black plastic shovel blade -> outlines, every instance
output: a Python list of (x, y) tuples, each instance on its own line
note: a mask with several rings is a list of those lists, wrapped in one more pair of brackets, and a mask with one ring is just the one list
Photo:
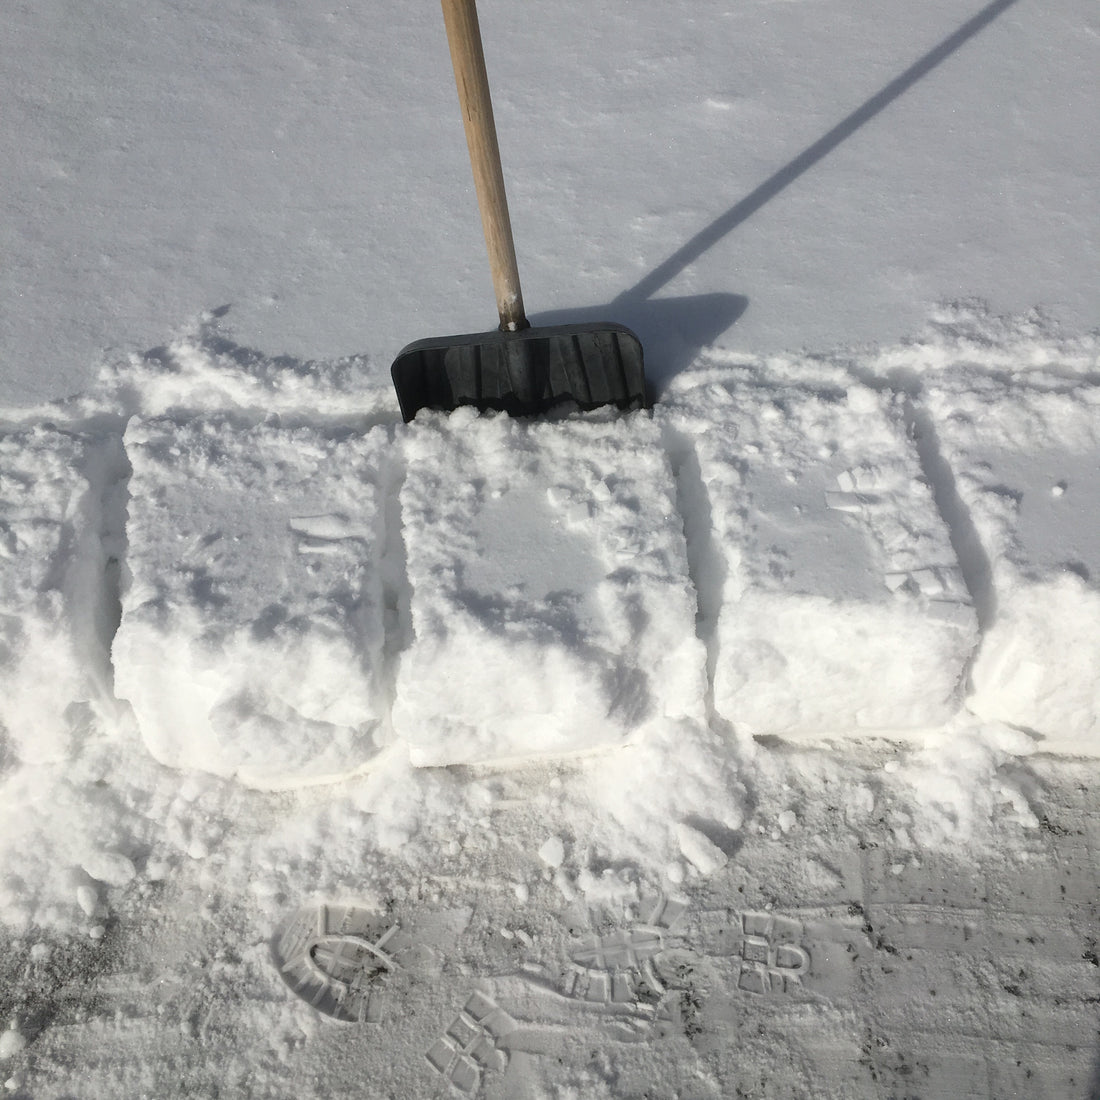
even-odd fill
[(464, 404), (519, 416), (541, 413), (568, 400), (587, 410), (608, 404), (626, 410), (648, 407), (641, 343), (634, 333), (617, 324), (590, 323), (570, 326), (533, 327), (514, 333), (498, 331), (416, 341), (403, 348), (390, 369), (405, 422), (411, 421), (421, 408), (452, 410)]

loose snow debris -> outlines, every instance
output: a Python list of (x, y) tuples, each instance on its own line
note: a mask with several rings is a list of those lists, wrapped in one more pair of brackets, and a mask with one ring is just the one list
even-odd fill
[(237, 415), (258, 422), (276, 415), (291, 421), (321, 422), (329, 419), (345, 423), (357, 417), (376, 419), (392, 409), (391, 419), (397, 418), (397, 402), (390, 379), (361, 356), (328, 361), (303, 361), (284, 356), (268, 357), (233, 343), (220, 329), (217, 316), (206, 315), (197, 325), (165, 346), (109, 362), (101, 370), (93, 397), (113, 410), (119, 408), (148, 417), (234, 410)]
[(638, 901), (639, 891), (634, 868), (615, 870), (609, 868), (596, 873), (584, 867), (577, 875), (577, 887), (589, 907), (615, 907), (625, 910), (629, 903)]
[(117, 694), (131, 703), (149, 752), (169, 766), (198, 768), (268, 789), (323, 780), (361, 768), (377, 754), (387, 701), (382, 672), (383, 627), (381, 474), (389, 438), (382, 429), (340, 440), (308, 428), (242, 427), (230, 419), (215, 417), (178, 423), (165, 419), (134, 421), (125, 440), (134, 469), (130, 490), (128, 576), (121, 624), (113, 646)]
[(395, 731), (407, 740), (416, 765), (486, 762), (589, 750), (623, 741), (668, 716), (701, 715), (704, 697), (704, 655), (694, 633), (695, 602), (669, 467), (656, 427), (647, 415), (534, 423), (461, 411), (419, 417), (404, 439), (409, 469), (401, 494), (414, 640), (401, 658), (393, 716)]
[(939, 847), (954, 839), (969, 840), (979, 823), (992, 821), (996, 813), (1013, 818), (1021, 828), (1038, 828), (1039, 822), (1030, 807), (1026, 794), (1001, 772), (1007, 764), (1035, 752), (1035, 743), (1024, 733), (996, 722), (977, 727), (960, 719), (944, 731), (931, 735), (894, 774), (905, 781), (908, 797), (921, 812), (905, 816), (904, 834), (918, 846)]
[(680, 469), (683, 495), (703, 498), (710, 526), (694, 535), (709, 544), (693, 554), (710, 562), (701, 611), (711, 637), (715, 711), (737, 727), (759, 734), (852, 736), (864, 730), (901, 731), (942, 724), (959, 709), (961, 677), (977, 641), (977, 623), (948, 535), (920, 469), (897, 398), (870, 390), (842, 369), (817, 362), (772, 362), (704, 369), (677, 378), (660, 413), (667, 431), (691, 457)]
[(614, 752), (614, 767), (598, 758), (582, 762), (578, 794), (599, 813), (605, 828), (616, 827), (616, 845), (647, 864), (663, 851), (670, 857), (680, 855), (676, 823), (689, 818), (712, 822), (719, 831), (732, 834), (743, 828), (748, 798), (742, 777), (751, 768), (752, 742), (743, 745), (702, 723), (686, 721), (670, 722), (648, 732), (644, 739)]
[(110, 696), (107, 648), (109, 609), (106, 545), (100, 527), (103, 495), (121, 447), (99, 446), (74, 433), (40, 426), (0, 436), (0, 771), (8, 751), (23, 763), (36, 764), (66, 760), (97, 710)]
[(976, 370), (934, 378), (925, 385), (922, 402), (930, 415), (960, 501), (967, 512), (977, 540), (968, 565), (986, 587), (991, 619), (972, 671), (973, 691), (967, 704), (979, 717), (1011, 723), (1042, 735), (1041, 749), (1070, 754), (1100, 755), (1100, 469), (1100, 388), (1067, 372), (1049, 368), (1024, 371), (1008, 377)]

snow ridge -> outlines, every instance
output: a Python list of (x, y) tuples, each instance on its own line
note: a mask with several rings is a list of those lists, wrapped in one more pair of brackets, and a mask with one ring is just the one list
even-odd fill
[[(988, 640), (1001, 620), (999, 594), (1045, 579), (1051, 566), (1027, 562), (1027, 546), (993, 541), (982, 509), (990, 491), (976, 482), (959, 436), (972, 392), (1033, 411), (1016, 418), (1027, 437), (999, 443), (1025, 451), (1046, 438), (1066, 441), (1065, 469), (1096, 461), (1096, 341), (1062, 341), (1040, 318), (994, 319), (973, 302), (942, 309), (922, 342), (855, 355), (748, 358), (707, 351), (629, 431), (613, 418), (562, 419), (539, 426), (459, 414), (402, 427), (391, 391), (365, 358), (318, 364), (267, 358), (228, 340), (211, 317), (173, 344), (107, 367), (95, 391), (44, 410), (9, 413), (3, 443), (13, 455), (70, 454), (47, 576), (15, 573), (5, 621), (61, 641), (71, 667), (51, 729), (34, 750), (64, 758), (82, 704), (111, 714), (125, 698), (157, 759), (266, 785), (320, 781), (356, 769), (412, 734), (420, 763), (485, 763), (633, 741), (660, 723), (691, 716), (696, 689), (704, 720), (728, 730), (820, 739), (861, 731), (907, 738), (941, 726), (959, 709), (981, 633)], [(553, 574), (556, 554), (587, 579), (532, 595), (542, 578), (476, 572), (538, 549), (498, 543), (526, 515), (562, 533), (539, 570)], [(213, 508), (229, 523), (259, 502), (269, 508), (259, 525), (236, 530), (229, 559), (201, 541)], [(1100, 709), (1089, 687), (1076, 688), (1073, 751), (1094, 752)], [(214, 686), (191, 720), (222, 714), (205, 741), (178, 724), (202, 667)], [(1015, 713), (984, 709), (1064, 748), (1040, 704), (1017, 700)], [(24, 717), (8, 703), (4, 751), (25, 759)], [(196, 539), (189, 564), (179, 557), (179, 517), (192, 508)], [(687, 649), (655, 677), (650, 674), (688, 631), (706, 650), (698, 659)], [(307, 596), (298, 612), (267, 600), (273, 580)], [(4, 666), (9, 701), (30, 688), (25, 669), (9, 658)], [(299, 743), (302, 725), (341, 747), (314, 758)], [(285, 728), (287, 760), (265, 751), (262, 771), (244, 762)], [(587, 683), (594, 694), (569, 717), (560, 685)], [(1052, 698), (1037, 654), (1026, 656), (1035, 698)], [(444, 644), (454, 655), (444, 707), (435, 710)], [(1078, 564), (1071, 579), (1091, 609), (1095, 574)], [(996, 684), (1016, 674), (1010, 647), (999, 642)], [(21, 505), (5, 497), (5, 528), (46, 501)], [(179, 676), (179, 700), (156, 718), (165, 697), (166, 677)], [(533, 730), (554, 714), (563, 725), (542, 744)], [(28, 606), (52, 591), (56, 608), (32, 618)], [(288, 663), (286, 680), (272, 679), (275, 653)], [(509, 641), (487, 665), (498, 628)], [(322, 645), (303, 667), (306, 637)], [(1084, 647), (1094, 629), (1087, 615), (1078, 632)], [(665, 466), (644, 466), (656, 448)], [(524, 677), (512, 683), (525, 645)], [(232, 559), (235, 581), (217, 574)], [(997, 562), (1012, 556), (1011, 577)]]

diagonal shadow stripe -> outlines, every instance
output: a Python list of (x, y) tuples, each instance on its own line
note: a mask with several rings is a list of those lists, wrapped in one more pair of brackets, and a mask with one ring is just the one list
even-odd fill
[(624, 291), (615, 299), (616, 303), (648, 298), (674, 278), (715, 244), (820, 161), (860, 128), (877, 115), (1014, 4), (1018, 0), (994, 0), (985, 7), (783, 167), (693, 237), (634, 286)]

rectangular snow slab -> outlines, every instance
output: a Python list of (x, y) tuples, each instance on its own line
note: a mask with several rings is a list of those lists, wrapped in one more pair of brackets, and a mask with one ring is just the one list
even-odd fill
[(130, 701), (148, 751), (165, 765), (201, 769), (269, 789), (330, 779), (363, 768), (376, 754), (387, 701), (383, 679), (384, 603), (381, 574), (387, 433), (379, 428), (364, 435), (331, 437), (311, 428), (247, 427), (215, 415), (178, 423), (168, 419), (135, 420), (124, 439), (133, 468), (128, 525), (128, 582), (124, 590), (122, 621), (113, 646), (117, 696)]
[(0, 769), (8, 752), (26, 763), (58, 762), (70, 755), (76, 735), (88, 720), (88, 710), (109, 697), (108, 646), (110, 610), (106, 544), (102, 538), (104, 498), (112, 472), (120, 476), (118, 448), (51, 427), (37, 426), (0, 435)]
[(988, 622), (973, 669), (969, 708), (982, 718), (1000, 720), (1038, 734), (1042, 751), (1100, 757), (1100, 387), (1044, 370), (1023, 370), (1015, 375), (985, 375), (972, 371), (939, 377), (926, 383), (922, 402), (931, 420), (966, 523), (972, 526), (970, 571), (975, 575)]
[(414, 639), (400, 661), (393, 718), (396, 734), (407, 738), (415, 765), (508, 761), (549, 754), (569, 754), (620, 742), (669, 716), (702, 716), (705, 693), (704, 654), (695, 632), (695, 603), (671, 472), (654, 423), (647, 414), (533, 421), (483, 415), (462, 408), (448, 417), (423, 414), (406, 432), (407, 475), (400, 497)]
[(976, 621), (952, 548), (894, 397), (872, 391), (839, 368), (820, 363), (778, 362), (703, 370), (676, 380), (660, 411), (676, 452), (702, 615), (709, 640), (715, 711), (741, 730), (799, 738), (903, 733), (941, 724), (961, 706), (961, 681), (977, 637)]

